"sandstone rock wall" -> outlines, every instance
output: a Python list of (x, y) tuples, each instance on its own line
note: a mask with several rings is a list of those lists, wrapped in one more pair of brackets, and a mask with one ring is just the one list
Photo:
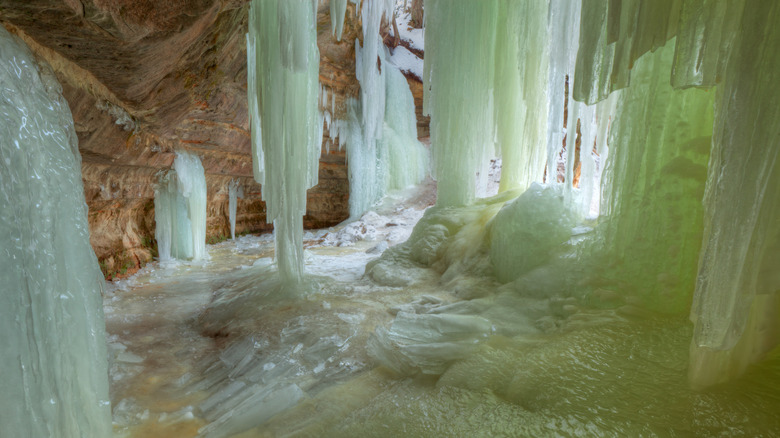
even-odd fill
[[(205, 167), (208, 190), (207, 240), (212, 242), (229, 237), (227, 187), (230, 179), (238, 179), (246, 196), (238, 201), (237, 233), (253, 233), (273, 229), (265, 220), (265, 205), (261, 199), (261, 187), (252, 179), (251, 151), (246, 92), (246, 43), (248, 0), (28, 0), (0, 0), (0, 23), (26, 42), (37, 56), (47, 61), (57, 74), (72, 112), (79, 141), (92, 244), (107, 276), (136, 269), (155, 256), (153, 187), (161, 170), (171, 168), (176, 149), (198, 153)], [(336, 117), (344, 115), (344, 98), (357, 96), (360, 87), (355, 77), (354, 39), (362, 39), (360, 22), (350, 2), (341, 43), (330, 35), (329, 2), (321, 3), (318, 16), (321, 83), (336, 94)], [(344, 151), (323, 151), (320, 163), (319, 185), (309, 191), (305, 226), (311, 228), (327, 227), (347, 219), (349, 188)], [(422, 87), (411, 80), (413, 90), (421, 103)]]

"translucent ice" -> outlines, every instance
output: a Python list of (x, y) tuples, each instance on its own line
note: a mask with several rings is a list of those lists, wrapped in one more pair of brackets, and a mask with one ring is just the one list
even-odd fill
[(0, 246), (4, 258), (0, 268), (0, 329), (3, 333), (0, 350), (0, 423), (1, 435), (11, 437), (109, 437), (112, 432), (108, 391), (107, 356), (101, 294), (104, 281), (89, 240), (87, 213), (81, 177), (81, 162), (71, 113), (53, 73), (47, 66), (39, 65), (25, 46), (0, 26), (0, 120)]
[(254, 159), (255, 178), (262, 186), (262, 195), (267, 204), (266, 220), (274, 223), (276, 243), (276, 258), (280, 274), (285, 282), (295, 283), (301, 280), (303, 273), (302, 218), (306, 211), (306, 190), (317, 184), (322, 135), (322, 120), (318, 112), (319, 84), (318, 80), (319, 54), (317, 46), (316, 9), (318, 4), (317, 0), (285, 0), (263, 1), (254, 0), (250, 8), (248, 43), (248, 88)]
[(174, 162), (174, 169), (163, 173), (155, 190), (155, 214), (156, 228), (155, 232), (160, 260), (167, 260), (171, 258), (199, 260), (206, 257), (205, 237), (206, 233), (206, 204), (207, 190), (204, 170), (198, 157), (188, 152), (177, 152)]

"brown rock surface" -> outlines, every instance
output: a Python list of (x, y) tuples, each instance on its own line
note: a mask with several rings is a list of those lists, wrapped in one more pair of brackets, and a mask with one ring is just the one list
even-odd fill
[[(171, 167), (176, 149), (198, 153), (205, 168), (208, 191), (207, 240), (212, 242), (229, 236), (226, 189), (231, 178), (243, 184), (245, 198), (238, 201), (237, 233), (268, 231), (273, 227), (265, 222), (265, 204), (260, 198), (262, 188), (252, 179), (251, 151), (246, 92), (246, 43), (248, 0), (0, 0), (0, 23), (24, 40), (37, 56), (46, 60), (56, 72), (72, 112), (79, 141), (92, 244), (106, 274), (133, 270), (155, 256), (154, 227), (154, 186), (160, 171)], [(318, 45), (321, 53), (320, 80), (336, 97), (336, 119), (344, 114), (346, 96), (357, 96), (359, 85), (355, 77), (354, 40), (363, 36), (353, 3), (348, 5), (342, 42), (337, 42), (330, 32), (329, 2), (322, 3), (318, 15)], [(309, 191), (305, 227), (327, 227), (341, 222), (348, 217), (348, 182), (344, 152), (323, 150), (318, 185)], [(421, 83), (414, 91), (421, 100)]]

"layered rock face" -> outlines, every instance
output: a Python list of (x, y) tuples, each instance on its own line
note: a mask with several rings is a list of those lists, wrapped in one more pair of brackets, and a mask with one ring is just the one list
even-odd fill
[[(155, 256), (154, 227), (154, 187), (160, 171), (171, 167), (176, 150), (186, 150), (199, 155), (205, 168), (208, 191), (208, 221), (207, 240), (213, 242), (229, 236), (228, 207), (228, 183), (234, 178), (242, 185), (245, 196), (238, 201), (237, 233), (268, 231), (273, 227), (265, 222), (265, 205), (261, 198), (261, 187), (252, 179), (251, 151), (246, 92), (246, 42), (248, 2), (244, 0), (173, 0), (162, 2), (147, 0), (0, 0), (0, 22), (54, 68), (72, 112), (79, 140), (92, 245), (107, 275), (137, 268)], [(321, 55), (320, 80), (336, 97), (336, 118), (344, 114), (344, 98), (356, 96), (360, 86), (355, 77), (354, 40), (361, 37), (361, 25), (351, 2), (347, 11), (342, 42), (338, 42), (330, 33), (329, 3), (321, 3), (318, 16), (318, 43)], [(324, 146), (319, 171), (319, 185), (309, 191), (305, 226), (310, 228), (329, 227), (347, 218), (349, 189), (344, 152)]]

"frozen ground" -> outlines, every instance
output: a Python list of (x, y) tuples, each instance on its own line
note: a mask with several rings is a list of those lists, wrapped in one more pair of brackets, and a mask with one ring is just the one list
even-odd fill
[[(687, 320), (654, 314), (614, 287), (571, 281), (582, 273), (570, 263), (572, 249), (589, 234), (589, 227), (576, 227), (564, 247), (551, 240), (502, 245), (501, 226), (486, 234), (486, 225), (512, 196), (500, 195), (463, 209), (426, 210), (433, 200), (433, 183), (390, 200), (355, 222), (305, 235), (307, 283), (294, 290), (283, 288), (276, 279), (271, 259), (273, 243), (269, 236), (248, 236), (209, 247), (209, 262), (151, 265), (130, 279), (112, 284), (104, 299), (111, 354), (111, 392), (115, 433), (127, 437), (256, 437), (609, 436), (772, 436), (780, 433), (780, 354), (772, 357), (738, 381), (702, 393), (689, 390), (686, 377), (690, 324)], [(500, 267), (501, 254), (524, 253), (527, 273)], [(533, 230), (540, 215), (528, 213), (521, 202), (513, 204), (526, 228)], [(486, 270), (491, 256), (503, 276), (518, 279), (502, 285)], [(478, 242), (493, 239), (499, 255), (485, 254)]]

